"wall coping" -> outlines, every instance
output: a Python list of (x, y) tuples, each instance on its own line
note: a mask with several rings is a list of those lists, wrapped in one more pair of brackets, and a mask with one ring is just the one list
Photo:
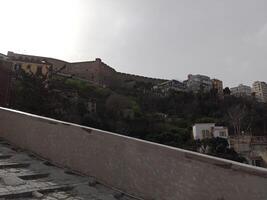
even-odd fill
[[(7, 108), (1, 107), (0, 106), (0, 111), (4, 111), (9, 112), (16, 114), (21, 115), (39, 120), (46, 121), (46, 122), (60, 124), (84, 129), (89, 131), (93, 130), (101, 132), (105, 134), (111, 135), (117, 137), (123, 138), (125, 139), (157, 146), (157, 147), (171, 150), (172, 151), (176, 151), (183, 154), (185, 158), (190, 159), (196, 160), (196, 161), (208, 163), (216, 166), (235, 171), (238, 171), (245, 174), (259, 176), (263, 178), (267, 178), (267, 169), (259, 167), (249, 165), (225, 159), (203, 154), (196, 152), (191, 151), (173, 147), (148, 141), (143, 140), (127, 136), (121, 135), (111, 132), (93, 128), (80, 125), (72, 123), (62, 121), (50, 118), (24, 112)], [(1, 125), (0, 128), (1, 130)]]

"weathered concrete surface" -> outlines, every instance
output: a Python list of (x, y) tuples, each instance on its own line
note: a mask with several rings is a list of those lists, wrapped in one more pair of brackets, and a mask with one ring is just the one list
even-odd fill
[[(78, 175), (52, 165), (46, 161), (39, 158), (34, 155), (29, 155), (19, 149), (14, 149), (14, 147), (6, 143), (1, 143), (4, 141), (0, 141), (0, 152), (4, 155), (10, 155), (10, 157), (0, 157), (0, 164), (6, 168), (0, 168), (0, 200), (10, 199), (29, 200), (36, 200), (40, 199), (45, 200), (116, 200), (117, 191), (112, 190), (112, 189), (98, 183), (91, 185), (88, 184), (95, 178)], [(18, 165), (6, 165), (9, 163), (26, 163), (30, 164), (26, 166)], [(120, 200), (134, 200), (134, 199), (124, 194)]]
[(1, 108), (0, 111), (0, 136), (21, 147), (32, 151), (41, 156), (50, 160), (58, 165), (67, 167), (85, 174), (96, 177), (97, 180), (101, 182), (122, 190), (125, 192), (148, 199), (165, 200), (224, 200), (267, 200), (267, 170), (207, 156), (183, 150), (134, 139), (103, 131), (83, 127), (76, 125), (9, 110)]

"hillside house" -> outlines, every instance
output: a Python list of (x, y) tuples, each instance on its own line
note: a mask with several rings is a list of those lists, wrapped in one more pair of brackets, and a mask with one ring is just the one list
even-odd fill
[(216, 137), (218, 137), (226, 139), (228, 138), (228, 128), (226, 127), (219, 126), (215, 126), (215, 123), (198, 123), (193, 126), (193, 136), (194, 140), (201, 140)]

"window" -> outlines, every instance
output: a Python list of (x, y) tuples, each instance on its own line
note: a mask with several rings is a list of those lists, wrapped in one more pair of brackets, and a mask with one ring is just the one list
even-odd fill
[(260, 161), (262, 160), (254, 159), (256, 160), (252, 160), (252, 165), (255, 166), (256, 166), (260, 167), (262, 162)]
[(202, 130), (202, 137), (205, 138), (210, 138), (211, 136), (210, 131), (208, 130)]
[(220, 133), (219, 131), (219, 136), (222, 137), (226, 137), (226, 132), (222, 131)]
[(14, 66), (14, 70), (16, 70), (16, 71), (21, 69), (21, 64), (15, 64)]
[(37, 69), (36, 74), (37, 76), (41, 76), (42, 74), (42, 66), (38, 66)]

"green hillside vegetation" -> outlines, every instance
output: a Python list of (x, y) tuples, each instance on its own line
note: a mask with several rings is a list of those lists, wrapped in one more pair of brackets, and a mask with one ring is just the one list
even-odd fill
[[(207, 122), (213, 122), (219, 125), (223, 125), (228, 127), (231, 134), (235, 134), (248, 133), (256, 135), (266, 135), (267, 109), (265, 104), (256, 102), (254, 98), (239, 98), (229, 95), (229, 89), (225, 89), (225, 94), (223, 98), (218, 96), (217, 91), (212, 91), (209, 93), (201, 93), (195, 94), (188, 92), (180, 92), (170, 91), (169, 95), (159, 95), (151, 90), (152, 85), (148, 83), (134, 82), (128, 82), (116, 88), (105, 88), (83, 81), (54, 76), (48, 83), (44, 78), (31, 75), (21, 72), (16, 81), (13, 89), (14, 101), (12, 104), (12, 108), (65, 121), (76, 123), (87, 126), (114, 132), (125, 135), (185, 149), (195, 150), (206, 145), (207, 141), (201, 143), (193, 141), (192, 136), (192, 126), (194, 123)], [(240, 161), (240, 159), (232, 149), (231, 151), (223, 141), (211, 140), (207, 142), (212, 146), (209, 153), (214, 155)], [(97, 106), (96, 112), (89, 112), (87, 103), (93, 100), (96, 102)]]

